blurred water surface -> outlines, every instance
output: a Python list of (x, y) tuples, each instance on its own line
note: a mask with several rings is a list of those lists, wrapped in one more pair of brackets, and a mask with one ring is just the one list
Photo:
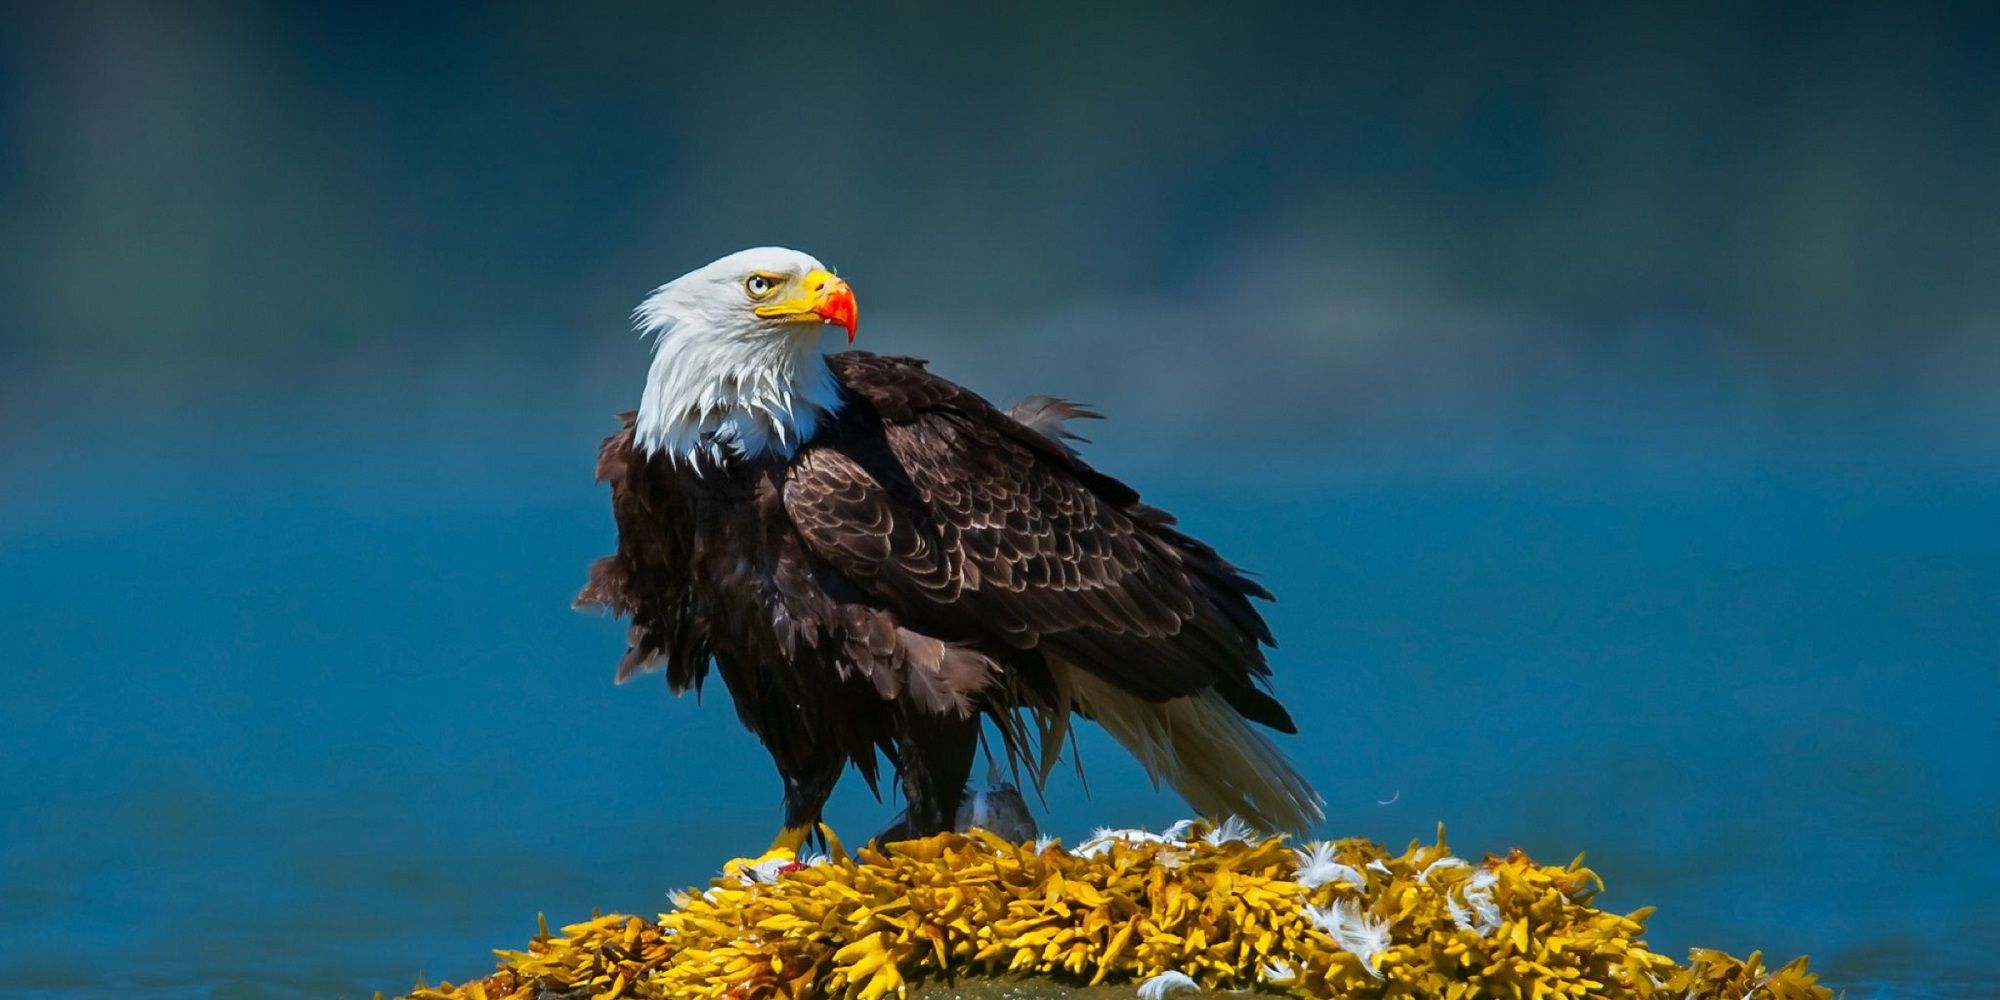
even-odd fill
[[(2, 980), (60, 996), (161, 988), (192, 996), (358, 995), (485, 968), (487, 949), (598, 908), (645, 911), (769, 834), (777, 797), (768, 762), (714, 689), (705, 705), (669, 698), (654, 680), (611, 686), (621, 629), (565, 607), (585, 561), (611, 542), (602, 496), (588, 483), (589, 433), (474, 442), (445, 463), (362, 413), (340, 416), (342, 447), (188, 431), (148, 456), (115, 446), (49, 458), (44, 494), (0, 520), (0, 599), (12, 628), (0, 795)], [(1903, 467), (1887, 454), (1865, 470), (1761, 469), (1694, 486), (1611, 482), (1589, 467), (1535, 476), (1346, 475), (1331, 454), (1282, 462), (1167, 451), (1130, 426), (1096, 451), (1276, 590), (1278, 690), (1302, 725), (1289, 748), (1330, 797), (1329, 833), (1404, 841), (1445, 822), (1462, 852), (1524, 848), (1551, 859), (1589, 850), (1617, 908), (1659, 903), (1655, 942), (1815, 954), (1835, 982), (1869, 996), (1869, 979), (1932, 985), (1982, 974), (1996, 940), (1988, 906), (2000, 878), (1976, 857), (2000, 822), (1991, 720), (2000, 632), (2000, 483)], [(1093, 733), (1089, 797), (1067, 776), (1051, 790), (1043, 822), (1073, 839), (1098, 823), (1165, 825), (1180, 811)], [(830, 814), (838, 828), (865, 835), (890, 812), (850, 782)]]

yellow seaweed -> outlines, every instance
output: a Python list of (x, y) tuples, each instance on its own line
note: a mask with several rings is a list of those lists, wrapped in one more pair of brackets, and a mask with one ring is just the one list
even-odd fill
[(1768, 970), (1757, 952), (1745, 960), (1697, 948), (1684, 965), (1651, 951), (1641, 937), (1650, 908), (1621, 916), (1589, 905), (1603, 882), (1578, 859), (1567, 866), (1539, 866), (1518, 850), (1474, 865), (1451, 857), (1443, 839), (1393, 855), (1366, 840), (1342, 840), (1324, 849), (1366, 881), (1300, 879), (1304, 861), (1277, 838), (1208, 843), (1199, 824), (1183, 838), (1102, 838), (1077, 851), (1012, 843), (979, 830), (867, 847), (763, 878), (738, 866), (703, 891), (678, 894), (677, 908), (653, 921), (626, 915), (602, 915), (552, 934), (544, 923), (525, 951), (497, 951), (498, 970), (482, 980), (415, 989), (408, 1000), (529, 1000), (550, 995), (618, 998), (830, 998), (880, 1000), (928, 979), (1026, 973), (1080, 984), (1139, 980), (1178, 971), (1211, 989), (1250, 989), (1306, 997), (1506, 997), (1524, 1000), (1681, 997), (1829, 1000), (1802, 959)]

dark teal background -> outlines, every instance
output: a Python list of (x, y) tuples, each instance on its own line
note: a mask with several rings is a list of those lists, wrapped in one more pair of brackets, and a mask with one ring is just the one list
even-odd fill
[[(649, 287), (737, 247), (782, 242), (834, 263), (858, 291), (862, 348), (915, 355), (1001, 401), (1052, 391), (1105, 408), (1087, 451), (1272, 586), (1278, 686), (1304, 731), (1285, 745), (1329, 797), (1328, 833), (1404, 842), (1446, 823), (1460, 852), (1589, 853), (1618, 909), (1658, 902), (1654, 943), (1811, 955), (1850, 996), (1990, 994), (2000, 869), (2000, 255), (2000, 20), (1987, 5), (1800, 4), (1033, 7), (954, 16), (926, 6), (396, 6), (9, 3), (0, 26), (0, 990), (45, 996), (348, 997), (484, 971), (489, 951), (598, 908), (648, 911), (773, 832), (778, 786), (724, 699), (672, 701), (654, 678), (612, 687), (622, 628), (566, 608), (612, 528), (590, 459), (614, 412), (636, 403), (646, 357), (624, 317)], [(1084, 743), (1091, 789), (1060, 777), (1041, 817), (1072, 842), (1097, 824), (1166, 825), (1182, 811), (1097, 734)], [(893, 812), (850, 783), (831, 819), (858, 839)]]

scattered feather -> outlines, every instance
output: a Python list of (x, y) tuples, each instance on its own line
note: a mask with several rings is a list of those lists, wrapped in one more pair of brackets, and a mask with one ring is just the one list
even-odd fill
[(1220, 847), (1232, 843), (1247, 843), (1256, 837), (1256, 831), (1238, 816), (1231, 815), (1203, 836), (1203, 842), (1212, 847)]
[(1447, 908), (1456, 925), (1462, 929), (1473, 930), (1483, 938), (1499, 928), (1504, 921), (1498, 905), (1493, 896), (1493, 889), (1499, 877), (1490, 870), (1482, 870), (1472, 875), (1459, 890), (1464, 902), (1447, 895)]
[(1076, 853), (1085, 857), (1097, 857), (1119, 844), (1137, 845), (1148, 844), (1162, 844), (1168, 842), (1165, 836), (1134, 828), (1116, 828), (1098, 827), (1091, 838), (1078, 846)]
[(1298, 864), (1294, 880), (1308, 888), (1317, 888), (1322, 885), (1344, 881), (1365, 892), (1368, 884), (1364, 875), (1356, 869), (1337, 860), (1338, 844), (1325, 841), (1317, 841), (1291, 851)]
[(1278, 986), (1288, 985), (1297, 979), (1297, 970), (1291, 963), (1283, 959), (1272, 959), (1259, 966), (1259, 976), (1266, 983)]
[(1137, 989), (1139, 1000), (1160, 1000), (1172, 994), (1189, 991), (1200, 992), (1200, 986), (1195, 980), (1180, 971), (1169, 970), (1160, 973), (1144, 981)]
[(1419, 884), (1427, 885), (1432, 873), (1440, 869), (1470, 868), (1469, 862), (1453, 856), (1445, 856), (1429, 863), (1418, 875), (1417, 880)]
[(1343, 899), (1335, 901), (1330, 907), (1308, 907), (1305, 912), (1310, 922), (1333, 939), (1337, 946), (1359, 959), (1367, 972), (1378, 979), (1385, 978), (1374, 961), (1390, 944), (1388, 920), (1367, 914), (1357, 902)]

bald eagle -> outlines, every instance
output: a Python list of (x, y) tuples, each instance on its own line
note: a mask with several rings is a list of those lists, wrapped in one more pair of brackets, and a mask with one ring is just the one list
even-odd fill
[(635, 325), (656, 342), (640, 405), (601, 446), (596, 475), (609, 486), (618, 536), (615, 554), (595, 561), (577, 603), (631, 619), (618, 679), (661, 669), (674, 693), (700, 687), (712, 663), (744, 724), (767, 748), (783, 781), (783, 828), (772, 849), (794, 851), (814, 828), (837, 780), (851, 764), (880, 796), (879, 759), (890, 761), (908, 805), (898, 832), (919, 836), (951, 828), (988, 721), (1007, 760), (1042, 784), (1068, 741), (1072, 714), (1094, 721), (1205, 816), (1239, 815), (1270, 830), (1302, 831), (1322, 817), (1322, 800), (1251, 722), (1292, 734), (1294, 721), (1268, 690), (1270, 630), (1249, 599), (1271, 595), (1123, 483), (1092, 468), (1065, 442), (1064, 419), (1096, 415), (1064, 401), (1038, 397), (1008, 413), (909, 358), (822, 352), (821, 331), (831, 324), (853, 339), (858, 316), (851, 288), (808, 254), (768, 246), (732, 254), (657, 288), (635, 311)]

